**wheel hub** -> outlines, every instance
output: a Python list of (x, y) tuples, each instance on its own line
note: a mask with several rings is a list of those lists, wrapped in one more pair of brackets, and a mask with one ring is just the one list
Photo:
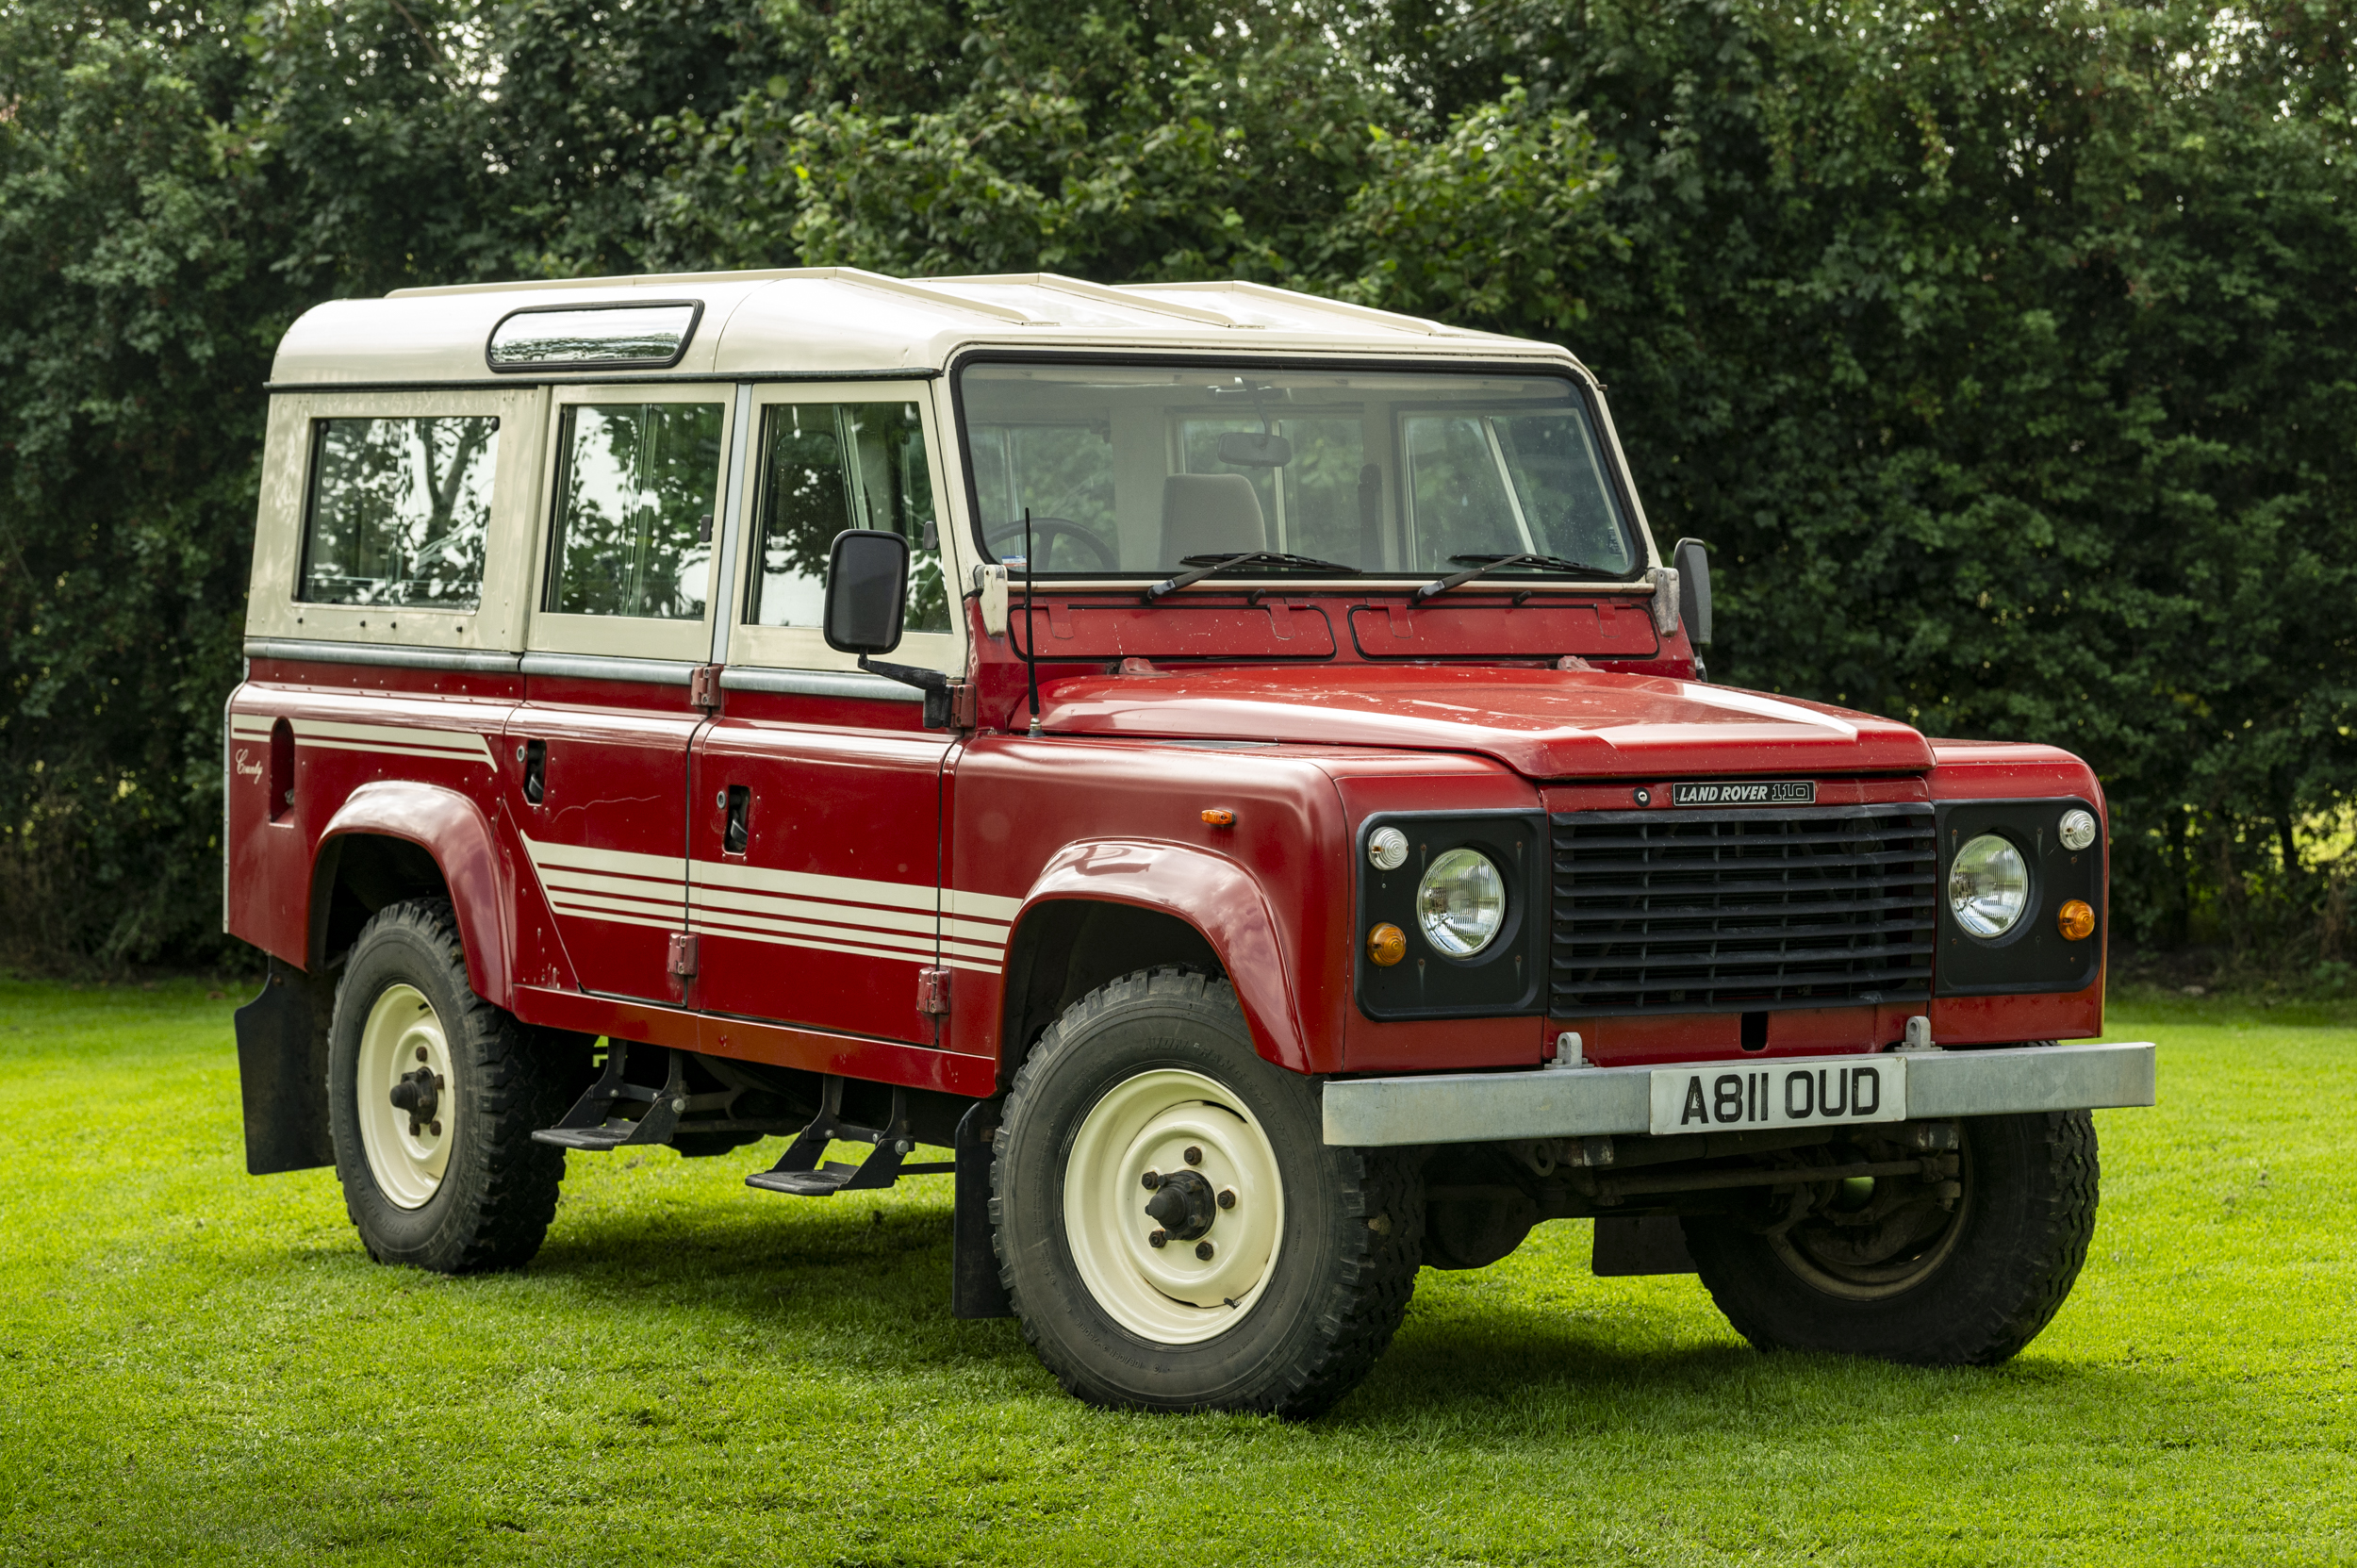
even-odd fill
[(458, 1098), (451, 1094), (452, 1059), (446, 1033), (431, 1003), (415, 986), (395, 982), (377, 995), (363, 1024), (355, 1069), (356, 1105), (362, 1147), (371, 1177), (386, 1198), (398, 1208), (411, 1211), (429, 1203), (440, 1187), (457, 1131)]
[(1146, 1214), (1173, 1240), (1192, 1242), (1203, 1237), (1211, 1229), (1218, 1213), (1217, 1198), (1211, 1184), (1195, 1170), (1184, 1170), (1164, 1177), (1149, 1171), (1146, 1175), (1157, 1190), (1145, 1206)]
[(1228, 1330), (1257, 1299), (1271, 1277), (1283, 1227), (1283, 1193), (1274, 1147), (1240, 1098), (1207, 1076), (1178, 1069), (1154, 1069), (1114, 1085), (1081, 1120), (1067, 1158), (1063, 1194), (1065, 1231), (1079, 1271), (1096, 1302), (1124, 1329), (1158, 1344), (1193, 1344)]

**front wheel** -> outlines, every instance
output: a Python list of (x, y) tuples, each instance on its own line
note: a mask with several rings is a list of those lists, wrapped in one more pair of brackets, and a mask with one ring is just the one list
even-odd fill
[(1076, 1002), (1047, 1032), (1018, 1072), (1000, 1116), (991, 1210), (1002, 1277), (1029, 1343), (1070, 1394), (1103, 1406), (1162, 1410), (1231, 1409), (1308, 1417), (1327, 1409), (1365, 1376), (1397, 1327), (1415, 1281), (1422, 1207), (1414, 1167), (1389, 1151), (1327, 1147), (1316, 1084), (1258, 1057), (1229, 984), (1168, 967), (1128, 975)]
[(1748, 1214), (1687, 1218), (1684, 1233), (1703, 1282), (1733, 1326), (1758, 1348), (1826, 1351), (1917, 1364), (1997, 1364), (2035, 1339), (2060, 1308), (2082, 1265), (2095, 1227), (2099, 1179), (2097, 1142), (2090, 1115), (2085, 1110), (1965, 1119), (1953, 1179), (1842, 1179), (1840, 1163), (1828, 1164), (1822, 1189), (1788, 1189)]

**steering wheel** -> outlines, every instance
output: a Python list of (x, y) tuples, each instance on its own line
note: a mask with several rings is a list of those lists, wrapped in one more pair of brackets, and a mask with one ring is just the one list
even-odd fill
[[(1119, 571), (1118, 556), (1092, 531), (1065, 518), (1034, 518), (1029, 522), (1033, 545), (1043, 561), (1050, 554), (1056, 538), (1075, 539), (1095, 556), (1095, 565), (1105, 571)], [(1012, 523), (984, 526), (983, 541), (1003, 557), (1003, 546), (1010, 542), (1019, 545), (1026, 526), (1021, 520)]]

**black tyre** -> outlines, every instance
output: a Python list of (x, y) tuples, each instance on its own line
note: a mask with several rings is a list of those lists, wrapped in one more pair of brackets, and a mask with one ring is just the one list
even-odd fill
[(1366, 1375), (1402, 1320), (1418, 1267), (1422, 1203), (1416, 1169), (1393, 1152), (1326, 1146), (1317, 1083), (1259, 1058), (1229, 984), (1182, 969), (1133, 973), (1083, 997), (1048, 1030), (1019, 1070), (1001, 1112), (990, 1209), (1002, 1277), (1029, 1344), (1069, 1393), (1097, 1405), (1172, 1411), (1223, 1409), (1310, 1417), (1328, 1408)]
[(580, 1065), (570, 1039), (532, 1030), (471, 993), (455, 916), (447, 900), (429, 898), (387, 905), (361, 930), (338, 986), (330, 1043), (329, 1103), (337, 1166), (350, 1216), (372, 1259), (451, 1274), (519, 1266), (536, 1253), (552, 1218), (564, 1168), (564, 1149), (532, 1142), (531, 1131), (559, 1119)]
[[(1714, 1216), (1685, 1220), (1686, 1240), (1702, 1280), (1733, 1326), (1758, 1348), (1835, 1352), (1917, 1364), (1997, 1364), (2016, 1354), (2052, 1320), (2074, 1283), (2095, 1229), (2099, 1179), (2097, 1140), (2088, 1112), (2069, 1112), (1966, 1119), (1953, 1179), (1899, 1178), (1852, 1182), (1854, 1200), (1844, 1203), (1836, 1164), (1811, 1204), (1787, 1188), (1747, 1219)], [(1797, 1222), (1781, 1223), (1806, 1203), (1807, 1211)], [(1869, 1147), (1856, 1152), (1874, 1159), (1886, 1152)]]

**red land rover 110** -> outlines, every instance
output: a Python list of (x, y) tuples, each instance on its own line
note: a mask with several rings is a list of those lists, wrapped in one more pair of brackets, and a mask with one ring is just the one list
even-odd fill
[(2104, 802), (2084, 763), (2042, 746), (1934, 742), (1893, 720), (1705, 683), (1709, 577), (1698, 540), (1656, 550), (1595, 379), (1564, 350), (1239, 283), (1107, 288), (1050, 275), (902, 280), (825, 269), (429, 289), (311, 310), (277, 353), (241, 685), (226, 709), (226, 929), (269, 953), (270, 982), (237, 1018), (249, 1169), (333, 1165), (371, 1255), (448, 1272), (521, 1264), (550, 1226), (568, 1153), (664, 1144), (700, 1158), (793, 1134), (750, 1187), (811, 1198), (954, 1171), (953, 1311), (1014, 1315), (1065, 1388), (1109, 1405), (1316, 1412), (1362, 1378), (1400, 1321), (1417, 1269), (1485, 1266), (1550, 1217), (1593, 1216), (1598, 1273), (1694, 1272), (1750, 1341), (1934, 1363), (2001, 1361), (2052, 1318), (2083, 1263), (2098, 1202), (2092, 1108), (2152, 1102), (2152, 1047), (2085, 1044), (2102, 1026)]

